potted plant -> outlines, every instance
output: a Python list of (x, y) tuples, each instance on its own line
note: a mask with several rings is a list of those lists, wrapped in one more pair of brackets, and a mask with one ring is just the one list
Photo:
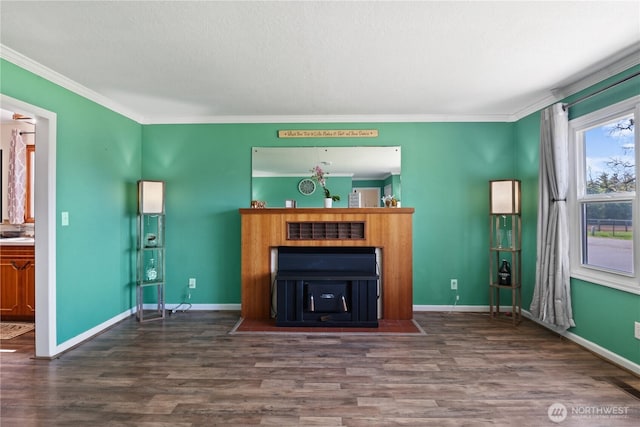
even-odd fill
[(326, 186), (326, 180), (325, 175), (329, 174), (323, 170), (320, 166), (316, 166), (311, 170), (314, 174), (310, 177), (315, 180), (320, 184), (323, 189), (325, 197), (324, 200), (324, 207), (328, 208), (332, 207), (332, 202), (341, 200), (339, 195), (331, 195), (330, 190)]

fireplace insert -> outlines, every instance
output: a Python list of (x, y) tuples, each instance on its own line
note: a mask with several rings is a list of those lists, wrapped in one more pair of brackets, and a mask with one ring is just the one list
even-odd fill
[(276, 326), (377, 327), (378, 279), (375, 248), (364, 247), (279, 247), (278, 252), (276, 283)]

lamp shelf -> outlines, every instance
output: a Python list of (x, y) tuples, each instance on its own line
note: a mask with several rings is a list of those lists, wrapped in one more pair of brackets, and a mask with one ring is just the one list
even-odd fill
[(136, 316), (139, 322), (143, 322), (165, 318), (165, 245), (164, 182), (160, 181), (138, 181), (139, 204), (138, 209), (137, 232), (138, 237), (137, 246)]
[(140, 288), (141, 287), (158, 286), (163, 285), (164, 282), (162, 281), (144, 281), (139, 284)]
[[(521, 253), (522, 235), (520, 181), (510, 179), (490, 181), (489, 247), (489, 297), (490, 319), (500, 318), (501, 290), (510, 292), (511, 313), (508, 317), (516, 326), (522, 320), (521, 297)], [(502, 264), (506, 264), (508, 275), (500, 272)], [(501, 283), (501, 276), (503, 282), (508, 280), (508, 284)]]
[(493, 282), (489, 284), (491, 285), (489, 286), (500, 289), (512, 289), (521, 287), (521, 285), (520, 284), (504, 285), (500, 285), (499, 283)]

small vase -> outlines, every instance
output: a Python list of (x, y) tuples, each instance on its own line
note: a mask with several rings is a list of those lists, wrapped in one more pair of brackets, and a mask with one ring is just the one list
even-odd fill
[(324, 207), (327, 208), (331, 208), (332, 206), (332, 202), (333, 202), (332, 198), (325, 198), (324, 201)]

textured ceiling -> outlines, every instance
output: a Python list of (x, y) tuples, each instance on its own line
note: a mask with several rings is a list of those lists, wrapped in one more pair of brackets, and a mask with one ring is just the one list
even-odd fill
[(471, 1), (357, 2), (163, 1), (112, 2), (90, 1), (0, 1), (0, 56), (21, 56), (90, 90), (121, 112), (144, 123), (225, 121), (364, 120), (512, 120), (556, 100), (563, 88), (621, 58), (635, 55), (640, 47), (640, 1), (605, 2), (601, 1), (493, 2)]

